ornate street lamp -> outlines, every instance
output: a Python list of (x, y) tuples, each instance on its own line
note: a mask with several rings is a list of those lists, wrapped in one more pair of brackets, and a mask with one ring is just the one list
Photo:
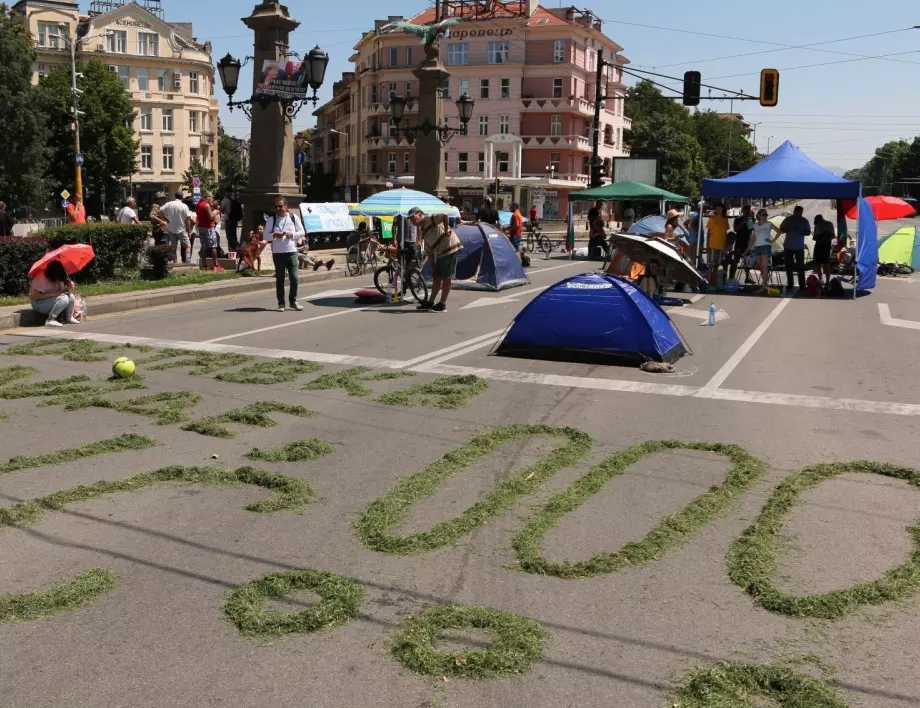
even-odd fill
[(464, 136), (468, 135), (468, 125), (472, 117), (475, 101), (468, 94), (463, 94), (455, 103), (459, 115), (460, 127), (450, 127), (446, 120), (443, 126), (434, 125), (427, 117), (423, 123), (417, 126), (399, 127), (405, 116), (405, 111), (409, 101), (403, 96), (397, 95), (390, 99), (390, 106), (391, 116), (396, 128), (396, 136), (405, 137), (410, 144), (414, 143), (419, 134), (427, 136), (435, 132), (442, 145), (446, 144), (457, 135)]

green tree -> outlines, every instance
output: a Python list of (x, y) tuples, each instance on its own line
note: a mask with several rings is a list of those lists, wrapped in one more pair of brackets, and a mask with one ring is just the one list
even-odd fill
[(10, 211), (22, 212), (42, 204), (47, 200), (49, 193), (44, 177), (47, 161), (45, 146), (47, 139), (46, 118), (36, 103), (36, 88), (31, 83), (35, 53), (33, 39), (10, 15), (8, 5), (0, 3), (0, 128), (0, 198), (8, 203)]
[(218, 121), (218, 159), (220, 170), (218, 181), (218, 191), (221, 196), (236, 189), (245, 187), (248, 183), (248, 174), (243, 165), (240, 141), (226, 134), (222, 125)]
[(747, 170), (757, 162), (756, 150), (744, 134), (742, 123), (711, 111), (701, 111), (692, 115), (691, 124), (696, 138), (701, 148), (706, 168), (706, 175), (711, 178), (723, 178), (727, 176), (730, 144), (731, 171), (734, 173)]
[(200, 189), (202, 193), (209, 192), (215, 195), (218, 185), (213, 171), (204, 167), (198, 158), (193, 158), (190, 165), (189, 169), (184, 172), (182, 178), (182, 183), (189, 192), (193, 191), (193, 179), (197, 176), (200, 180)]
[[(85, 157), (84, 184), (93, 194), (87, 199), (87, 211), (98, 216), (102, 213), (101, 190), (110, 196), (117, 194), (119, 180), (127, 178), (136, 171), (136, 163), (139, 141), (135, 139), (133, 124), (135, 113), (128, 94), (118, 76), (110, 71), (97, 59), (76, 67), (82, 76), (77, 79), (78, 88), (83, 92), (79, 97), (79, 109), (85, 114), (80, 117), (81, 150)], [(74, 142), (71, 127), (71, 74), (69, 66), (59, 66), (43, 78), (38, 87), (38, 103), (50, 122), (48, 144), (51, 157), (47, 176), (55, 189), (66, 187), (73, 191), (74, 169)]]

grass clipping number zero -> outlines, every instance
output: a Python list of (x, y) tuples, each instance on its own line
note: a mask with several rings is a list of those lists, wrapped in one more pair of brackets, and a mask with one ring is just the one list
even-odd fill
[(778, 486), (754, 523), (733, 542), (727, 561), (729, 579), (752, 595), (757, 604), (770, 611), (790, 616), (838, 619), (867, 604), (879, 604), (908, 596), (920, 587), (920, 522), (907, 529), (915, 548), (903, 564), (889, 570), (876, 580), (857, 584), (849, 588), (821, 594), (800, 596), (789, 594), (774, 586), (771, 577), (776, 569), (775, 539), (799, 495), (823, 482), (848, 473), (875, 474), (906, 481), (920, 488), (920, 471), (871, 461), (855, 461), (847, 463), (829, 463), (808, 467), (784, 481)]
[[(365, 591), (360, 585), (342, 576), (327, 572), (314, 570), (299, 570), (268, 575), (261, 579), (239, 586), (229, 593), (224, 606), (225, 614), (243, 635), (276, 637), (292, 633), (302, 633), (340, 626), (357, 616), (364, 599)], [(267, 612), (263, 610), (267, 601), (284, 597), (298, 590), (306, 590), (314, 592), (322, 598), (321, 602), (300, 612), (292, 613)]]
[[(536, 621), (488, 607), (468, 607), (447, 605), (430, 608), (406, 620), (394, 639), (391, 651), (394, 657), (407, 668), (415, 673), (438, 677), (459, 677), (477, 679), (488, 679), (506, 675), (522, 674), (541, 658), (549, 632)], [(444, 630), (484, 629), (495, 641), (482, 651), (452, 652), (437, 651), (435, 647)]]
[(756, 695), (769, 700), (785, 708), (847, 708), (847, 704), (842, 695), (822, 682), (809, 676), (795, 672), (788, 668), (774, 665), (753, 665), (734, 663), (720, 663), (712, 666), (695, 669), (688, 674), (684, 683), (671, 704), (675, 708), (740, 708), (753, 705), (748, 699)]

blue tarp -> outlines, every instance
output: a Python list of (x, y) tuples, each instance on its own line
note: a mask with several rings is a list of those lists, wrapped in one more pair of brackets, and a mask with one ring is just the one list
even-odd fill
[(879, 250), (877, 224), (871, 206), (866, 199), (860, 198), (858, 204), (859, 228), (857, 238), (857, 270), (858, 276), (856, 284), (856, 290), (867, 290), (875, 287), (877, 280), (877, 272), (879, 260)]
[[(488, 224), (461, 224), (455, 229), (463, 244), (463, 249), (458, 253), (457, 276), (452, 283), (452, 287), (462, 289), (497, 291), (526, 284), (530, 282), (517, 254), (508, 239), (500, 232)], [(430, 261), (423, 266), (423, 276), (429, 283), (432, 279), (432, 270)]]
[(703, 181), (703, 196), (719, 197), (831, 199), (858, 199), (861, 195), (861, 186), (859, 182), (844, 179), (825, 169), (799, 150), (792, 142), (786, 141), (758, 164), (743, 173), (724, 179), (707, 179)]
[(596, 273), (574, 276), (560, 282), (543, 292), (521, 311), (496, 351), (500, 355), (547, 359), (640, 364), (648, 360), (673, 362), (687, 353), (676, 330), (665, 312), (651, 299), (628, 279)]

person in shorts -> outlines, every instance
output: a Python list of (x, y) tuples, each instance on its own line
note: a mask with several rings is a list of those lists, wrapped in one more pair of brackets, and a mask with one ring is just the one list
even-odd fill
[(512, 213), (507, 232), (507, 235), (514, 249), (520, 256), (521, 246), (521, 240), (523, 232), (523, 217), (520, 211), (520, 206), (516, 203), (511, 203), (511, 209)]
[(212, 195), (206, 191), (196, 206), (196, 213), (199, 239), (201, 244), (200, 255), (205, 262), (210, 257), (213, 264), (209, 267), (205, 265), (205, 269), (222, 270), (218, 263), (218, 237), (215, 227), (220, 215), (219, 209), (215, 209), (212, 200)]
[[(449, 228), (449, 217), (445, 214), (426, 216), (417, 206), (408, 212), (408, 221), (417, 228), (427, 255), (432, 261), (432, 289), (429, 301), (421, 303), (417, 309), (443, 313), (446, 309), (446, 302), (451, 289), (452, 280), (456, 277), (457, 265), (457, 255), (462, 248), (462, 244), (455, 231)], [(440, 292), (440, 302), (434, 302)]]
[(713, 215), (709, 217), (707, 225), (708, 239), (708, 279), (709, 285), (714, 287), (718, 285), (718, 274), (721, 267), (726, 247), (729, 225), (724, 204), (716, 204)]
[(747, 256), (749, 252), (754, 255), (761, 273), (761, 285), (757, 292), (764, 291), (769, 281), (769, 272), (772, 255), (772, 246), (781, 233), (779, 228), (767, 220), (769, 215), (766, 209), (761, 209), (757, 212), (756, 223), (753, 230), (751, 243), (744, 255)]
[(835, 231), (832, 223), (819, 214), (815, 216), (814, 221), (813, 238), (815, 242), (813, 257), (813, 267), (820, 280), (823, 275), (825, 286), (829, 285), (831, 276), (831, 254), (833, 242), (835, 238)]

